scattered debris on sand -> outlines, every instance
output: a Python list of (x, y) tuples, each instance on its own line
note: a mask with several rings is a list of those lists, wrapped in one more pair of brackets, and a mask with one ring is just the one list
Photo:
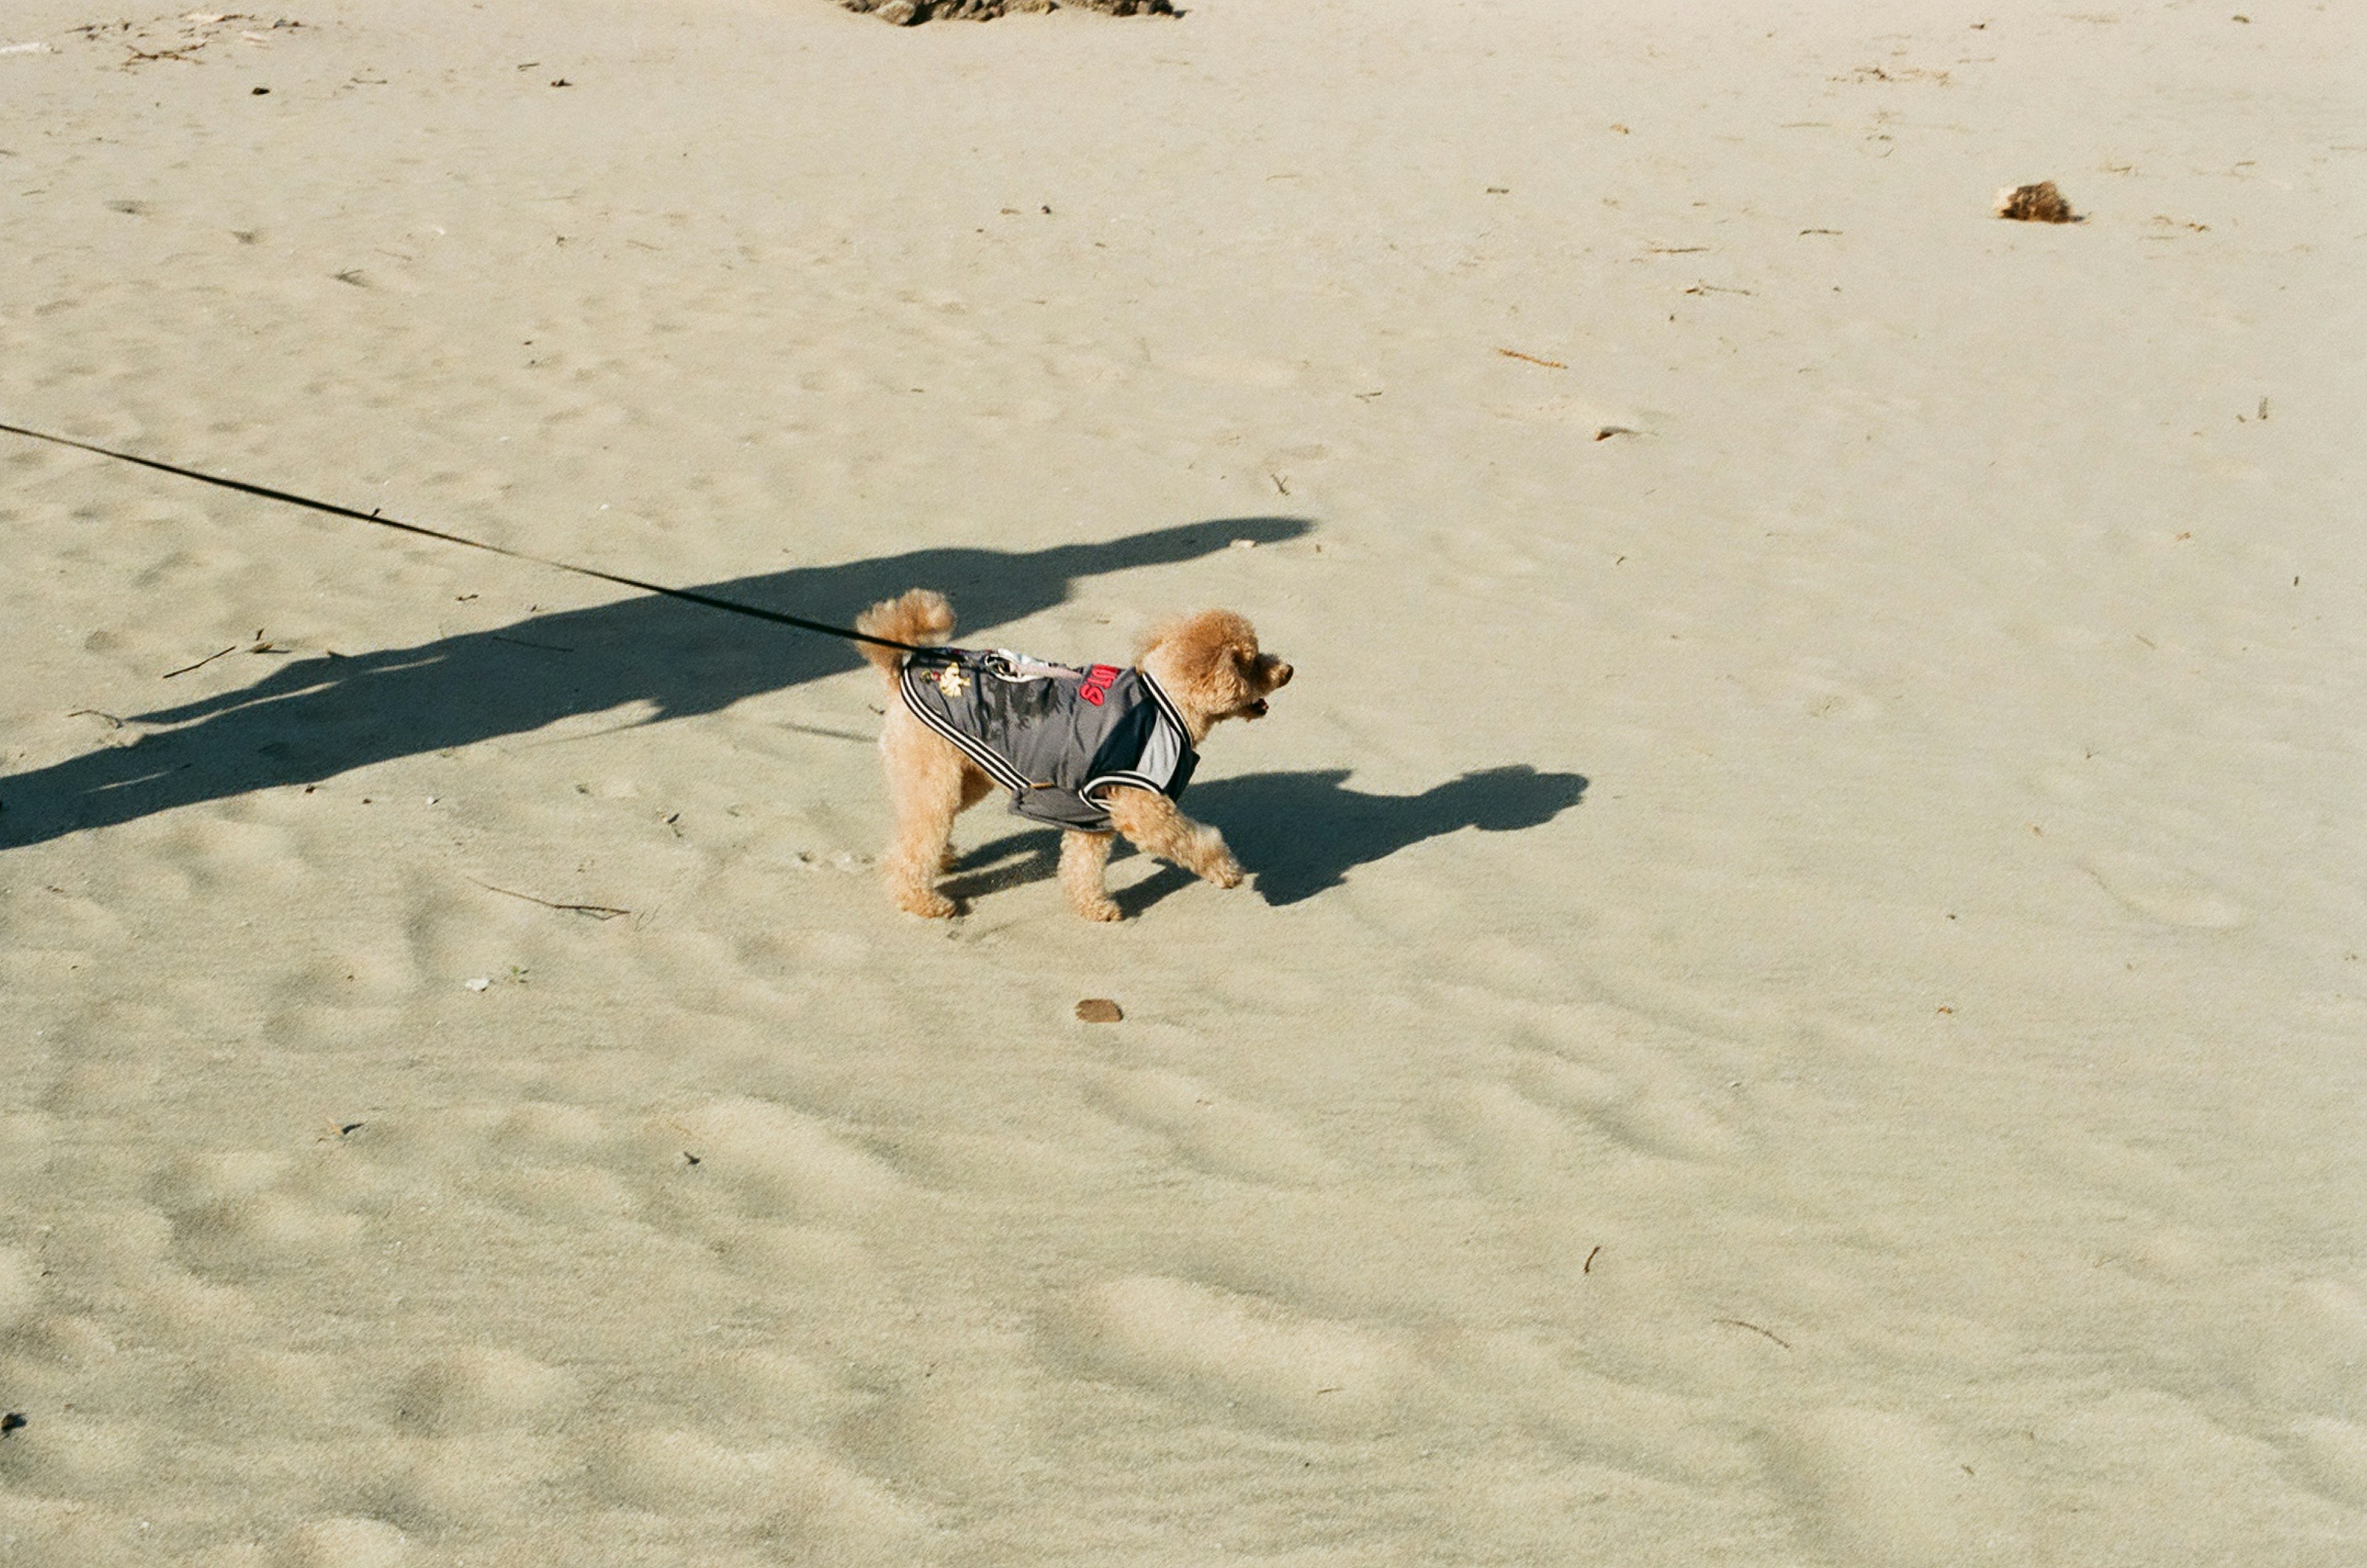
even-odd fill
[(129, 70), (153, 62), (202, 63), (200, 54), (211, 45), (243, 43), (253, 48), (269, 48), (273, 34), (285, 35), (306, 25), (288, 17), (267, 21), (253, 14), (195, 10), (176, 16), (160, 17), (142, 21), (120, 20), (84, 25), (69, 30), (91, 41), (119, 44), (128, 51), (119, 68)]
[(1096, 998), (1080, 1000), (1076, 1005), (1075, 1015), (1082, 1021), (1102, 1023), (1121, 1021), (1123, 1013), (1117, 1003), (1112, 999)]
[(1176, 15), (1171, 0), (839, 0), (846, 9), (875, 16), (901, 27), (936, 19), (988, 20), (1010, 13), (1044, 13), (1065, 6), (1118, 16)]
[(2013, 220), (2060, 223), (2078, 221), (2078, 216), (2052, 181), (1999, 189), (1993, 209), (1999, 217)]

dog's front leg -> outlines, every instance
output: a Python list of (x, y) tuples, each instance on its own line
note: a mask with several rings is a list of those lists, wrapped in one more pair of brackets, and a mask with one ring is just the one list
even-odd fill
[(882, 869), (892, 900), (908, 914), (941, 919), (956, 913), (955, 902), (934, 889), (933, 883), (945, 865), (954, 818), (971, 799), (962, 757), (948, 744), (926, 731), (904, 711), (894, 709), (881, 738), (895, 828)]
[(1185, 818), (1167, 795), (1138, 788), (1120, 786), (1109, 789), (1104, 800), (1115, 826), (1137, 849), (1173, 863), (1220, 887), (1238, 887), (1245, 874), (1216, 829)]
[(1063, 833), (1059, 865), (1059, 881), (1075, 910), (1085, 919), (1100, 921), (1116, 921), (1121, 918), (1121, 909), (1107, 897), (1104, 872), (1113, 843), (1113, 834), (1070, 830)]

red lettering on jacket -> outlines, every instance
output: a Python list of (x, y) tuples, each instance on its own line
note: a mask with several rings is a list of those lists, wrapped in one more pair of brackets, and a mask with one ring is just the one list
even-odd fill
[(1121, 671), (1114, 666), (1096, 665), (1092, 667), (1080, 689), (1080, 697), (1090, 705), (1103, 705), (1105, 695)]

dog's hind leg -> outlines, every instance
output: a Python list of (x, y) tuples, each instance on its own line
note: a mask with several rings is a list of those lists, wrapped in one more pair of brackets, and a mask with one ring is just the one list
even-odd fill
[(1149, 790), (1118, 785), (1108, 790), (1104, 801), (1118, 831), (1141, 851), (1171, 862), (1219, 886), (1229, 888), (1240, 885), (1245, 874), (1216, 829), (1184, 817), (1168, 796)]
[(1104, 870), (1113, 844), (1113, 834), (1070, 830), (1062, 834), (1058, 878), (1072, 907), (1082, 918), (1102, 922), (1120, 919), (1122, 911), (1105, 894)]

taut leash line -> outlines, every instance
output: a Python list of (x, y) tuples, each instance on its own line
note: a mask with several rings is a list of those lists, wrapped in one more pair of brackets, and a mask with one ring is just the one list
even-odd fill
[(939, 651), (685, 589), (676, 588), (542, 557), (422, 525), (318, 500), (295, 493), (209, 473), (0, 421), (0, 431), (96, 455), (237, 492), (479, 550), (816, 634), (918, 653)]

